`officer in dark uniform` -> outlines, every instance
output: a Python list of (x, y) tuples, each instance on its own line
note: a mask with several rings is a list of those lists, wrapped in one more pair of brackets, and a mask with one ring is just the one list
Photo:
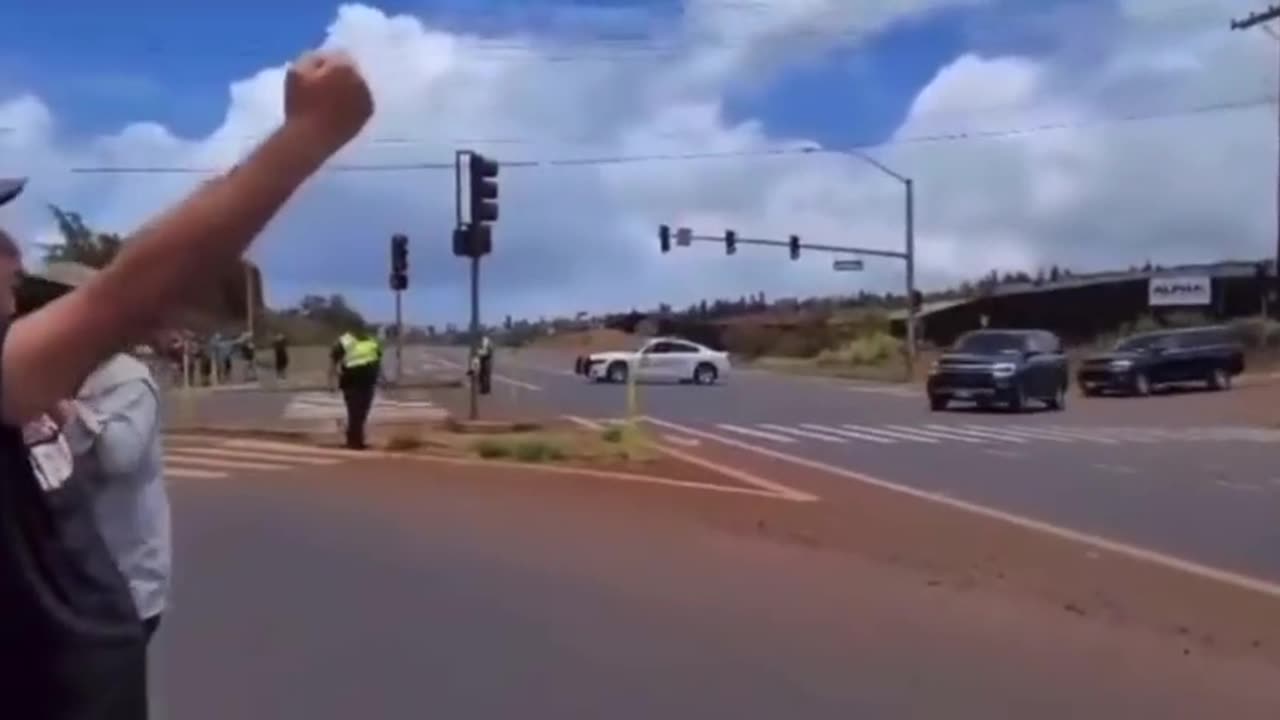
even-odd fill
[(347, 414), (346, 435), (347, 447), (353, 449), (365, 449), (365, 427), (373, 402), (381, 371), (382, 346), (365, 328), (361, 327), (340, 336), (331, 351), (332, 374), (336, 374), (342, 391)]

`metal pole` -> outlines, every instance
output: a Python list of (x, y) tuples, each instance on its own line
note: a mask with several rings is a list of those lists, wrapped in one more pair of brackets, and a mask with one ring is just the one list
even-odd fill
[(402, 293), (398, 290), (394, 292), (395, 300), (395, 309), (396, 343), (395, 351), (396, 363), (396, 381), (397, 385), (402, 384), (403, 378), (403, 335), (402, 308)]
[(253, 266), (247, 261), (243, 261), (245, 265), (246, 301), (246, 319), (248, 336), (251, 341), (254, 337), (255, 333), (254, 320), (254, 306), (255, 296), (253, 286)]
[(910, 178), (904, 178), (905, 194), (905, 279), (907, 291), (906, 335), (907, 353), (907, 380), (914, 378), (917, 350), (916, 327), (916, 308), (914, 303), (915, 287), (914, 184)]
[(478, 420), (478, 384), (479, 368), (475, 362), (478, 356), (480, 324), (479, 319), (479, 271), (480, 267), (479, 258), (471, 258), (471, 307), (470, 334), (471, 338), (468, 365), (470, 370), (469, 417), (472, 421)]

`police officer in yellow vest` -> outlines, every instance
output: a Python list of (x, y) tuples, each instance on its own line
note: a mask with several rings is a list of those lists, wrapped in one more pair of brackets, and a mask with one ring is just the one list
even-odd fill
[(343, 393), (347, 416), (347, 447), (354, 449), (365, 449), (365, 427), (374, 399), (376, 387), (381, 374), (382, 345), (365, 328), (358, 328), (339, 337), (331, 352), (333, 371), (338, 375), (338, 383)]

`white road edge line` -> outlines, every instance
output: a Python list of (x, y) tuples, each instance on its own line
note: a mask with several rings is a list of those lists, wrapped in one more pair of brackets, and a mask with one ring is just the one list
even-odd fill
[[(812, 502), (820, 499), (815, 495), (801, 491), (759, 477), (738, 469), (717, 463), (658, 444), (653, 444), (654, 448), (663, 453), (681, 460), (719, 473), (752, 487), (744, 488), (686, 481), (678, 481), (655, 477), (651, 479), (654, 484), (659, 484), (708, 490), (718, 492), (753, 495), (797, 502)], [(590, 420), (575, 416), (564, 416), (567, 420), (593, 430), (603, 430), (605, 426)]]
[[(542, 387), (529, 383), (511, 378), (496, 373), (492, 375), (492, 379), (496, 381), (501, 382), (532, 391), (542, 391)], [(447, 367), (458, 369), (464, 368), (463, 364), (448, 360), (432, 355), (423, 355), (426, 359), (443, 364)]]
[(648, 422), (675, 432), (716, 441), (730, 446), (835, 475), (904, 495), (1005, 523), (1132, 559), (1280, 599), (1280, 584), (1235, 572), (1213, 567), (1111, 539), (1078, 531), (975, 503), (911, 487), (840, 467), (739, 441), (650, 417), (645, 417)]

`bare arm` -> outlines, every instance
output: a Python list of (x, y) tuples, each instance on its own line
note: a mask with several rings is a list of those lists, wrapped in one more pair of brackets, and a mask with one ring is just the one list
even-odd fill
[(51, 407), (58, 399), (73, 396), (81, 381), (119, 346), (162, 322), (166, 308), (211, 267), (223, 267), (238, 258), (289, 197), (329, 157), (357, 133), (372, 112), (372, 103), (362, 79), (345, 58), (309, 57), (290, 72), (286, 87), (286, 122), (229, 175), (201, 187), (187, 199), (136, 232), (113, 263), (84, 286), (13, 324), (3, 348), (2, 417), (9, 424), (19, 424)]

